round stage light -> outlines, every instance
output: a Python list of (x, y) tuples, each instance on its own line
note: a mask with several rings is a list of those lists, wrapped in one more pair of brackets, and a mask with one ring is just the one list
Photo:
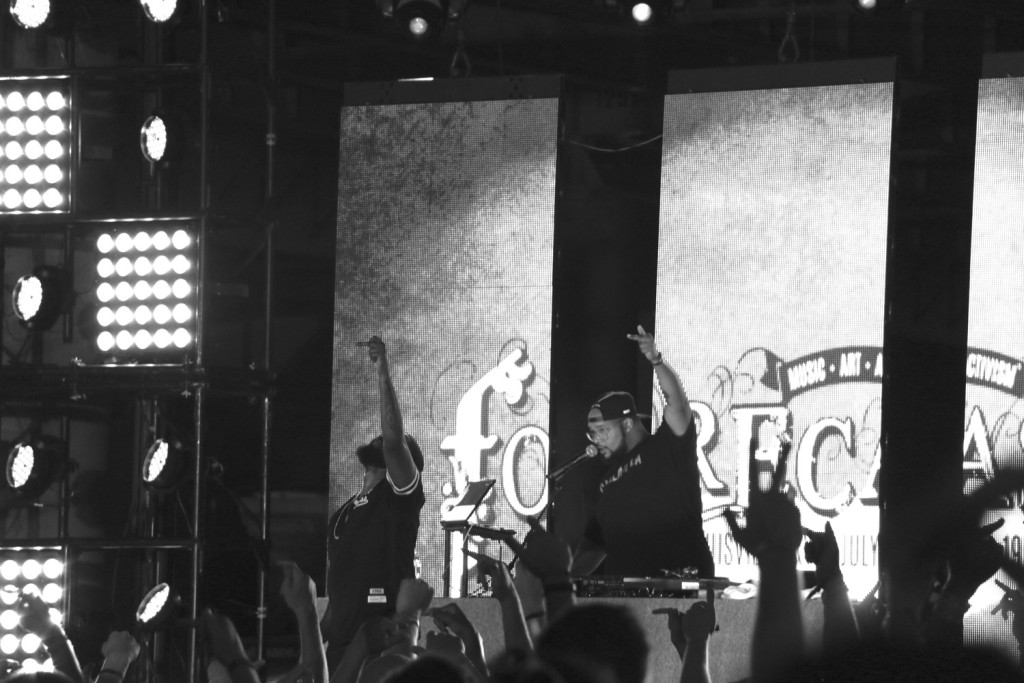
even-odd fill
[(46, 97), (46, 105), (49, 110), (54, 111), (58, 111), (62, 109), (66, 106), (66, 100), (62, 92), (56, 91), (52, 91)]
[(165, 583), (160, 583), (146, 594), (138, 606), (136, 613), (136, 620), (142, 628), (159, 628), (166, 619), (172, 614), (174, 600), (169, 585)]
[(55, 208), (61, 205), (64, 200), (62, 193), (57, 188), (50, 188), (43, 193), (43, 203), (49, 208)]
[(99, 349), (104, 352), (110, 351), (113, 347), (115, 342), (113, 334), (108, 331), (102, 331), (97, 337), (96, 343)]
[(11, 655), (18, 651), (20, 645), (20, 641), (18, 637), (12, 633), (6, 633), (0, 640), (0, 651), (4, 654)]
[[(48, 437), (36, 437), (32, 442), (23, 441), (14, 445), (7, 455), (5, 472), (7, 486), (18, 495), (30, 498), (36, 498), (49, 488), (63, 472), (62, 463), (63, 456), (56, 441)], [(38, 575), (38, 571), (30, 565), (28, 573)], [(23, 565), (21, 570), (24, 574), (26, 570)], [(33, 561), (37, 566), (41, 567), (38, 562)], [(24, 585), (23, 590), (29, 589)]]
[(447, 18), (447, 0), (396, 0), (393, 15), (397, 25), (407, 32), (410, 37), (418, 41), (425, 41), (439, 35), (444, 28)]
[(12, 581), (19, 576), (21, 571), (19, 563), (11, 558), (3, 562), (0, 566), (0, 577), (8, 581)]
[(42, 565), (36, 560), (31, 558), (22, 563), (21, 572), (25, 579), (32, 581), (38, 578), (42, 571)]
[(163, 159), (167, 149), (168, 137), (166, 123), (158, 116), (151, 116), (143, 124), (140, 135), (140, 143), (143, 155), (147, 161), (154, 163)]
[(14, 312), (22, 326), (30, 330), (47, 330), (54, 324), (66, 307), (70, 294), (66, 274), (61, 269), (48, 266), (37, 266), (31, 275), (22, 276), (15, 285), (12, 297)]
[(43, 566), (43, 574), (48, 578), (55, 579), (63, 573), (64, 565), (62, 561), (52, 557), (44, 561)]
[(45, 603), (54, 604), (62, 599), (63, 590), (59, 584), (52, 582), (46, 584), (41, 591), (41, 596)]
[(173, 15), (176, 9), (177, 4), (176, 0), (141, 0), (141, 5), (147, 18), (151, 21), (161, 23), (170, 19)]
[(14, 610), (8, 609), (0, 613), (0, 628), (9, 631), (16, 629), (20, 624), (20, 615)]
[(38, 91), (32, 91), (26, 98), (26, 105), (30, 111), (38, 111), (45, 107), (45, 97)]
[(38, 28), (44, 24), (49, 17), (50, 9), (50, 0), (11, 0), (10, 9), (11, 15), (15, 22), (23, 28), (30, 29)]

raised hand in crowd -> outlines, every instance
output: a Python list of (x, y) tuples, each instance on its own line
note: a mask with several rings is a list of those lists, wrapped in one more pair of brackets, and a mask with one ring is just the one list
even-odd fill
[(64, 674), (77, 683), (84, 682), (84, 677), (72, 644), (59, 624), (52, 621), (48, 607), (37, 592), (23, 589), (19, 595), (17, 605), (21, 625), (27, 630), (39, 637), (54, 663), (55, 670)]
[(130, 664), (138, 658), (141, 650), (139, 644), (131, 634), (126, 631), (112, 631), (100, 648), (104, 658), (100, 671), (94, 683), (119, 683), (124, 680)]
[(803, 531), (809, 539), (804, 547), (805, 559), (815, 565), (816, 584), (822, 591), (823, 615), (823, 645), (825, 652), (835, 652), (842, 648), (850, 647), (859, 640), (859, 636), (857, 622), (840, 566), (840, 558), (838, 544), (830, 522), (826, 522), (825, 532)]
[(308, 673), (307, 679), (315, 683), (326, 683), (329, 677), (326, 655), (317, 619), (316, 604), (316, 590), (314, 581), (293, 562), (284, 562), (279, 564), (282, 575), (280, 593), (285, 602), (295, 615), (298, 624), (300, 643), (300, 660), (296, 668)]
[(407, 655), (416, 645), (419, 634), (420, 618), (430, 607), (434, 594), (434, 589), (425, 580), (414, 578), (406, 578), (401, 581), (396, 600), (394, 620), (404, 638), (402, 644), (406, 650), (402, 653)]
[(383, 679), (413, 660), (417, 649), (420, 617), (429, 607), (434, 594), (433, 588), (422, 579), (407, 578), (402, 580), (396, 598), (394, 618), (376, 616), (368, 619), (360, 626), (337, 667), (331, 674), (330, 683), (351, 683)]
[(206, 640), (208, 655), (226, 670), (232, 683), (258, 683), (260, 679), (255, 666), (248, 657), (241, 639), (232, 620), (225, 615), (215, 613), (207, 607), (200, 616), (201, 633)]
[(937, 596), (923, 628), (924, 641), (933, 644), (958, 646), (962, 643), (961, 626), (964, 615), (970, 606), (969, 601), (980, 585), (992, 577), (1001, 566), (1004, 556), (1002, 546), (992, 538), (991, 534), (1004, 524), (1001, 519), (991, 524), (956, 535), (950, 547), (947, 564), (948, 575)]
[[(498, 601), (502, 616), (505, 650), (525, 653), (532, 650), (532, 642), (523, 612), (523, 607), (514, 581), (507, 566), (504, 562), (483, 554), (466, 550), (465, 553), (477, 561), (480, 572), (489, 578), (493, 597)], [(540, 604), (542, 609), (544, 595), (540, 592)]]
[[(390, 652), (390, 648), (408, 649), (408, 636), (393, 619), (381, 616), (374, 616), (365, 620), (359, 627), (335, 670), (331, 672), (330, 683), (355, 683), (360, 679), (364, 668), (382, 675), (401, 663), (411, 661), (411, 655)], [(376, 662), (383, 657), (384, 662)]]
[(526, 517), (531, 529), (521, 545), (513, 539), (506, 539), (506, 543), (518, 554), (522, 564), (541, 581), (544, 589), (547, 615), (549, 622), (575, 604), (574, 587), (571, 579), (572, 551), (566, 542), (544, 529), (536, 518)]
[(682, 665), (680, 683), (710, 683), (711, 678), (708, 662), (708, 642), (717, 625), (714, 603), (714, 588), (708, 587), (706, 601), (695, 601), (685, 612), (671, 608), (656, 609), (652, 613), (667, 615), (671, 640), (680, 658)]
[[(757, 611), (752, 639), (751, 664), (752, 676), (755, 681), (771, 681), (804, 655), (804, 638), (800, 599), (796, 552), (802, 540), (800, 513), (787, 494), (783, 493), (784, 459), (781, 459), (770, 489), (766, 493), (755, 488), (750, 493), (750, 503), (746, 516), (746, 527), (740, 527), (733, 510), (726, 510), (725, 518), (737, 543), (757, 559), (760, 575)], [(751, 443), (751, 450), (756, 450), (756, 444)]]
[[(489, 674), (487, 665), (482, 636), (457, 603), (451, 602), (431, 609), (430, 614), (434, 621), (443, 633), (452, 635), (460, 642), (462, 656), (456, 657), (460, 665), (463, 660), (467, 660), (481, 677), (486, 678)], [(427, 651), (431, 652), (431, 636), (436, 636), (436, 633), (427, 633)]]

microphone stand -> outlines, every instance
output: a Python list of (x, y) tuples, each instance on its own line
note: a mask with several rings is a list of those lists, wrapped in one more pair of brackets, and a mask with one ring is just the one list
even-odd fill
[[(546, 505), (537, 516), (537, 521), (541, 522), (546, 514), (551, 520), (551, 512), (555, 506), (555, 497), (561, 490), (566, 476), (572, 468), (568, 468), (555, 476), (549, 475), (545, 476), (549, 484), (548, 499)], [(508, 565), (509, 572), (513, 570), (519, 558), (519, 553), (514, 547), (510, 546), (510, 549), (514, 552)]]

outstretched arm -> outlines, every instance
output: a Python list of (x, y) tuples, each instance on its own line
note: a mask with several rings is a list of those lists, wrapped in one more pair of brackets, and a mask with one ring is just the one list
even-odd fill
[(677, 374), (663, 359), (662, 355), (656, 347), (653, 335), (645, 331), (642, 325), (637, 325), (637, 334), (630, 334), (626, 337), (636, 342), (640, 351), (654, 368), (657, 381), (666, 402), (664, 413), (664, 419), (674, 434), (678, 436), (685, 434), (691, 422), (692, 414), (687, 397)]
[(521, 601), (507, 566), (502, 562), (483, 554), (465, 550), (464, 552), (477, 560), (481, 571), (491, 578), (492, 595), (500, 604), (506, 651), (526, 653), (532, 651), (532, 641), (527, 626)]
[(77, 683), (81, 683), (84, 679), (80, 666), (72, 645), (62, 628), (50, 619), (49, 608), (37, 593), (23, 590), (19, 596), (18, 609), (22, 626), (40, 638), (52, 660), (57, 671), (65, 674)]
[(293, 562), (281, 563), (283, 578), (280, 592), (286, 603), (295, 615), (298, 625), (300, 645), (300, 665), (311, 674), (313, 683), (326, 683), (329, 678), (327, 662), (317, 618), (315, 600), (315, 585), (312, 579), (307, 575)]
[(752, 641), (751, 666), (754, 681), (774, 681), (789, 667), (793, 666), (803, 655), (804, 639), (796, 561), (796, 551), (803, 537), (799, 511), (785, 494), (776, 492), (764, 493), (752, 490), (746, 528), (739, 527), (732, 511), (726, 510), (725, 518), (737, 543), (757, 559), (761, 579)]
[(506, 539), (506, 543), (518, 554), (522, 563), (543, 583), (547, 616), (549, 621), (556, 618), (575, 604), (574, 585), (571, 578), (572, 553), (568, 545), (561, 539), (543, 528), (537, 518), (527, 517), (531, 530), (524, 539), (524, 545), (512, 539)]
[(826, 522), (825, 532), (804, 531), (809, 540), (805, 545), (805, 558), (816, 565), (816, 582), (822, 589), (823, 617), (823, 643), (826, 654), (839, 652), (855, 644), (859, 639), (856, 619), (848, 594), (839, 562), (839, 548), (830, 522)]
[(401, 491), (413, 485), (418, 475), (418, 471), (405, 438), (404, 424), (396, 392), (391, 378), (386, 347), (381, 338), (375, 335), (366, 343), (370, 358), (377, 370), (380, 396), (381, 427), (384, 459), (391, 482), (395, 488)]
[(666, 614), (672, 643), (676, 649), (682, 663), (680, 683), (710, 683), (710, 673), (708, 663), (708, 641), (717, 624), (714, 606), (714, 588), (707, 588), (707, 601), (693, 603), (685, 612), (672, 608), (660, 608), (653, 611), (654, 614)]

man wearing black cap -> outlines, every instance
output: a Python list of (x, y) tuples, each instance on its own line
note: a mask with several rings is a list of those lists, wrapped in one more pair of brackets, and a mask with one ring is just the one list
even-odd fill
[(609, 392), (597, 398), (588, 414), (588, 437), (596, 446), (607, 467), (600, 481), (596, 511), (587, 526), (573, 560), (573, 574), (590, 574), (604, 561), (605, 574), (619, 576), (663, 576), (665, 571), (675, 572), (694, 567), (701, 577), (714, 577), (713, 560), (702, 528), (702, 503), (696, 449), (696, 428), (692, 412), (678, 376), (663, 360), (655, 345), (653, 336), (638, 325), (638, 333), (629, 335), (654, 368), (657, 381), (666, 403), (662, 423), (653, 436), (641, 423), (633, 397), (625, 392)]
[(404, 433), (402, 417), (390, 374), (385, 345), (378, 336), (364, 343), (377, 370), (380, 395), (381, 435), (357, 449), (356, 454), (364, 469), (362, 489), (334, 513), (328, 523), (328, 610), (322, 621), (323, 635), (328, 642), (327, 654), (329, 670), (333, 672), (358, 628), (369, 616), (392, 614), (401, 579), (414, 577), (414, 559), (421, 509), (425, 502), (421, 473), (424, 464), (422, 452), (414, 438)]

